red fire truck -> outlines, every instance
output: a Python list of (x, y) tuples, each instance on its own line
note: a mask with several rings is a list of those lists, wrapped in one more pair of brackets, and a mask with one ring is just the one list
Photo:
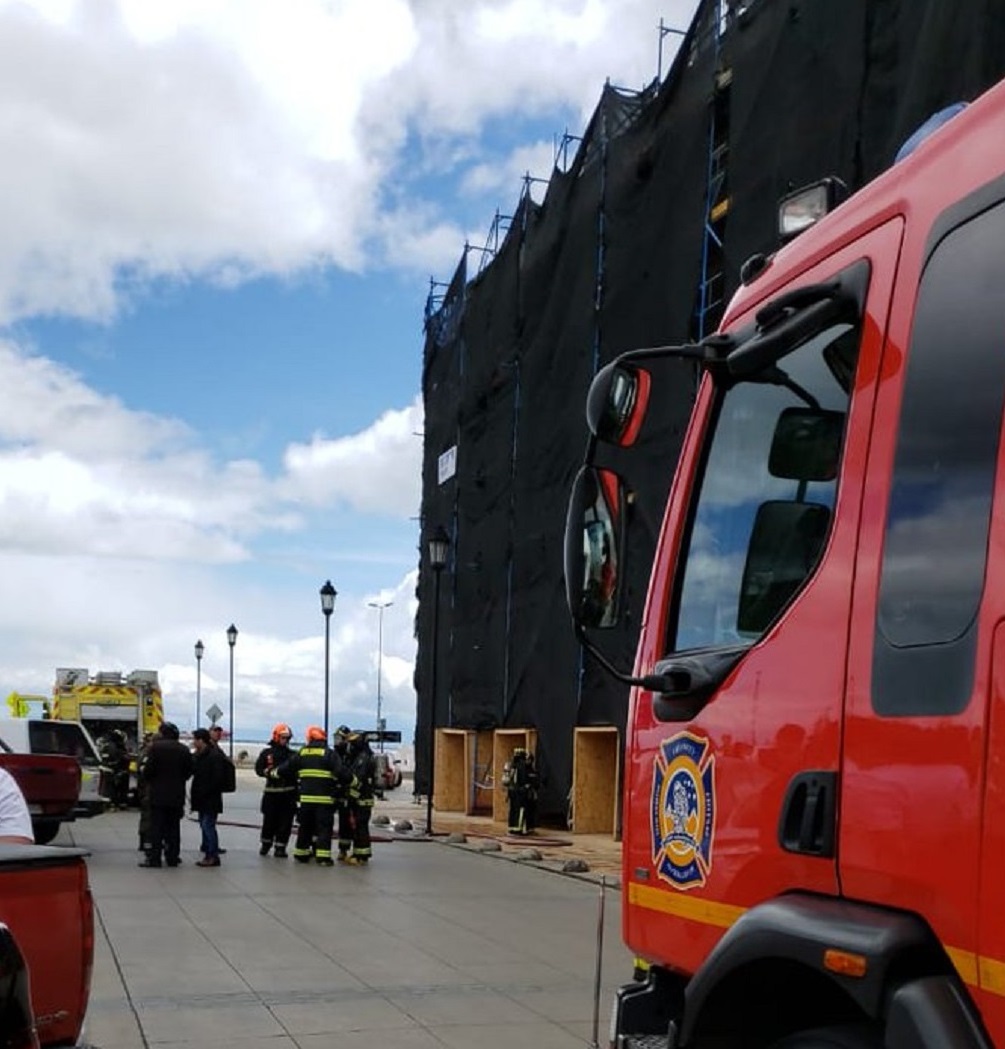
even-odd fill
[(565, 562), (570, 605), (586, 647), (605, 660), (599, 628), (615, 624), (624, 607), (626, 535), (638, 510), (632, 462), (653, 461), (661, 391), (696, 367), (703, 375), (658, 538), (633, 674), (608, 666), (631, 685), (624, 788), (623, 931), (627, 946), (648, 964), (648, 979), (623, 987), (613, 1008), (612, 1041), (621, 1047), (1005, 1047), (1005, 456), (1001, 445), (1005, 391), (1005, 85), (1000, 85), (951, 118), (887, 172), (811, 226), (834, 187), (826, 182), (783, 203), (783, 230), (807, 228), (770, 258), (752, 259), (718, 333), (700, 343), (627, 352), (596, 375), (586, 409), (592, 440), (570, 501)]

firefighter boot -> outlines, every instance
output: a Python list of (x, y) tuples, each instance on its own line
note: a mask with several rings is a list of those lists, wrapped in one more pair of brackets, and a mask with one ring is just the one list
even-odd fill
[(262, 840), (260, 844), (259, 855), (262, 856), (267, 856), (272, 846), (272, 842), (268, 841)]
[(274, 858), (281, 858), (285, 859), (288, 855), (287, 850), (285, 846), (277, 844), (274, 850)]

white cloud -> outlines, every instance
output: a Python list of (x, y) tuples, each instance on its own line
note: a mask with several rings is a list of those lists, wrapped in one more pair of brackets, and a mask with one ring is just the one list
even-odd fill
[(421, 408), (417, 400), (405, 410), (389, 411), (363, 432), (333, 441), (318, 436), (308, 445), (293, 444), (286, 453), (286, 474), (271, 478), (256, 461), (236, 460), (220, 463), (197, 445), (196, 436), (178, 422), (131, 409), (90, 389), (69, 370), (40, 356), (24, 354), (11, 342), (0, 344), (0, 550), (67, 556), (81, 554), (109, 557), (228, 562), (248, 557), (248, 543), (264, 533), (298, 531), (306, 510), (342, 502), (369, 513), (409, 517), (418, 507), (421, 465)]
[(462, 243), (445, 250), (451, 229), (424, 200), (398, 201), (390, 214), (380, 212), (401, 178), (401, 151), (410, 137), (437, 142), (437, 151), (479, 163), (477, 142), (487, 119), (568, 107), (587, 117), (608, 74), (617, 83), (640, 87), (655, 74), (658, 18), (690, 15), (692, 0), (623, 0), (617, 5), (591, 0), (483, 0), (459, 6), (447, 0), (289, 0), (208, 0), (72, 2), (0, 0), (0, 222), (0, 319), (56, 312), (104, 320), (116, 314), (125, 285), (153, 277), (182, 275), (231, 282), (262, 274), (285, 274), (326, 262), (350, 270), (381, 262), (439, 268), (457, 257)]
[[(501, 160), (489, 161), (472, 165), (461, 182), (465, 193), (481, 195), (488, 193), (516, 196), (521, 190), (524, 177), (529, 175), (534, 179), (549, 179), (552, 172), (555, 160), (555, 144), (551, 142), (540, 142), (519, 147)], [(540, 200), (543, 196), (543, 188), (536, 182), (531, 185), (533, 199)]]
[(289, 497), (294, 495), (305, 502), (326, 504), (341, 501), (364, 513), (395, 512), (405, 517), (418, 511), (421, 492), (422, 428), (421, 399), (417, 398), (407, 409), (386, 411), (366, 432), (331, 440), (318, 433), (309, 444), (293, 444), (286, 450), (285, 461), (287, 479), (282, 491)]

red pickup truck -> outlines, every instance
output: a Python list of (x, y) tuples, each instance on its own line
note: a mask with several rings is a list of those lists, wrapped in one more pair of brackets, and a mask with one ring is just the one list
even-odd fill
[(36, 844), (47, 844), (56, 836), (61, 822), (73, 820), (81, 788), (82, 775), (80, 764), (75, 758), (52, 754), (21, 754), (11, 752), (0, 740), (0, 767), (9, 772), (17, 782), (25, 798), (31, 815)]
[[(30, 845), (0, 844), (0, 1044), (25, 1049), (77, 1045), (89, 999), (94, 946), (93, 908), (84, 849)], [(30, 1013), (26, 1014), (25, 964), (30, 995)], [(38, 1041), (32, 1040), (31, 1013)]]

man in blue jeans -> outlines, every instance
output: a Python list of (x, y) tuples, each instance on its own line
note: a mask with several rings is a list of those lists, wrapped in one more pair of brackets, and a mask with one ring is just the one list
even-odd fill
[(225, 759), (221, 751), (212, 741), (209, 731), (198, 727), (193, 733), (194, 749), (194, 766), (190, 791), (192, 812), (197, 812), (202, 836), (201, 849), (205, 856), (195, 865), (201, 867), (220, 867), (220, 853), (217, 829), (217, 818), (223, 809), (222, 790), (224, 779), (223, 763)]

